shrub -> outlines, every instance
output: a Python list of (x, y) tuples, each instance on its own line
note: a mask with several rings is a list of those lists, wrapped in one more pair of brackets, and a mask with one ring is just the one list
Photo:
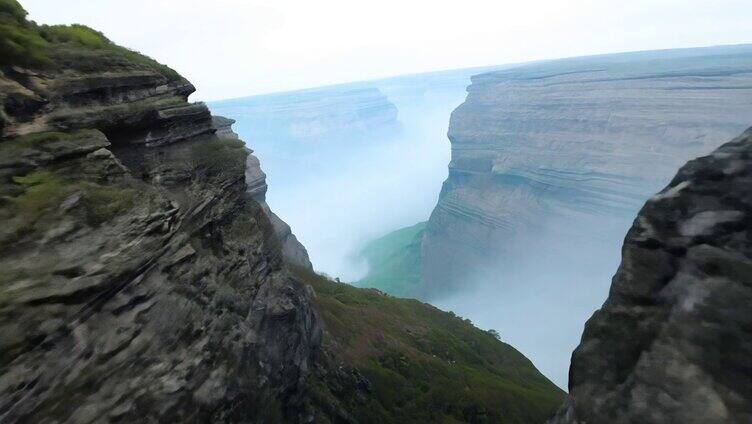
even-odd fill
[(49, 60), (45, 54), (47, 44), (44, 39), (40, 36), (34, 27), (23, 22), (18, 22), (8, 14), (0, 13), (0, 65), (42, 66), (49, 63)]
[(202, 170), (210, 177), (214, 177), (222, 175), (226, 169), (232, 169), (237, 166), (244, 167), (245, 158), (244, 149), (245, 145), (242, 141), (231, 139), (211, 139), (211, 140), (199, 142), (193, 146), (191, 153), (191, 158), (194, 168), (198, 170)]
[(43, 26), (40, 30), (41, 37), (50, 42), (55, 43), (73, 43), (92, 48), (105, 48), (114, 44), (101, 33), (83, 25), (73, 24), (75, 25), (68, 25)]
[(0, 0), (0, 14), (4, 14), (8, 15), (14, 19), (19, 22), (23, 22), (26, 18), (27, 14), (26, 10), (15, 0)]
[(112, 186), (104, 186), (96, 184), (88, 183), (83, 185), (84, 192), (83, 201), (86, 211), (87, 218), (90, 224), (97, 226), (132, 208), (134, 204), (135, 190)]

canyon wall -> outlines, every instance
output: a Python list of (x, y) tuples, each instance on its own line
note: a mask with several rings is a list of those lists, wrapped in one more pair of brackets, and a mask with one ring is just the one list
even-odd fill
[(373, 131), (395, 131), (400, 128), (397, 122), (398, 110), (377, 87), (365, 87), (335, 86), (330, 88), (320, 88), (220, 101), (212, 104), (212, 109), (222, 114), (230, 111), (233, 118), (240, 121), (239, 131), (246, 132), (262, 142), (267, 139), (293, 141), (308, 143), (328, 143), (342, 139), (341, 135), (346, 134), (351, 142), (359, 135), (364, 136)]
[[(452, 151), (449, 176), (430, 220), (423, 243), (423, 276), (427, 290), (465, 286), (468, 269), (493, 264), (505, 250), (514, 250), (519, 237), (529, 237), (531, 233), (550, 232), (551, 217), (565, 217), (572, 224), (611, 215), (629, 216), (688, 159), (708, 152), (743, 129), (752, 117), (752, 47), (742, 46), (659, 52), (648, 52), (545, 62), (475, 76), (466, 101), (453, 113), (449, 129)], [(592, 238), (592, 234), (575, 227), (562, 230), (562, 236)]]
[(494, 328), (529, 357), (561, 387), (566, 387), (569, 353), (576, 347), (583, 323), (607, 296), (608, 282), (618, 264), (622, 240), (641, 204), (666, 183), (680, 166), (689, 159), (706, 154), (744, 130), (752, 118), (752, 47), (747, 45), (609, 55), (536, 63), (475, 76), (466, 100), (452, 115), (449, 130), (452, 152), (449, 174), (421, 240), (421, 279), (416, 295), (444, 308), (466, 316), (485, 328)]

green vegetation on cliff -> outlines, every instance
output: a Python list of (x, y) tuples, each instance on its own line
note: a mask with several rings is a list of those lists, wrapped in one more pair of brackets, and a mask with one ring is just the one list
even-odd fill
[(74, 69), (85, 71), (107, 70), (113, 66), (127, 64), (134, 67), (152, 70), (171, 78), (179, 78), (178, 73), (166, 66), (159, 63), (148, 57), (115, 44), (99, 32), (82, 25), (37, 25), (34, 21), (26, 21), (27, 11), (15, 0), (0, 0), (0, 65), (17, 65), (27, 67), (44, 68), (63, 63)]
[(378, 289), (395, 296), (416, 296), (420, 281), (421, 263), (421, 240), (426, 223), (422, 222), (410, 227), (402, 228), (370, 242), (366, 246), (359, 254), (368, 262), (369, 272), (367, 276), (355, 284), (359, 287), (369, 287)]
[(316, 293), (316, 303), (326, 325), (324, 345), (340, 362), (352, 367), (365, 378), (358, 396), (358, 388), (347, 389), (347, 385), (319, 380), (313, 385), (320, 404), (340, 405), (361, 423), (449, 423), (453, 422), (492, 423), (525, 423), (544, 422), (562, 402), (564, 393), (538, 372), (532, 363), (512, 347), (498, 340), (493, 334), (474, 327), (471, 322), (415, 300), (395, 298), (373, 289), (362, 289), (335, 282), (306, 270), (297, 269), (293, 271), (297, 278), (311, 285)]

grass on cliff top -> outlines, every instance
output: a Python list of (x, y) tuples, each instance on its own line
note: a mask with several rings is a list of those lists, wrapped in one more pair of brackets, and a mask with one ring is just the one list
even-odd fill
[[(548, 380), (518, 351), (497, 339), (493, 334), (476, 328), (468, 321), (415, 300), (395, 298), (375, 290), (363, 289), (332, 281), (307, 270), (296, 269), (292, 271), (298, 279), (311, 285), (316, 293), (316, 303), (326, 325), (325, 345), (332, 346), (339, 359), (358, 370), (370, 381), (372, 388), (369, 398), (363, 403), (344, 406), (361, 423), (449, 423), (453, 422), (492, 423), (541, 423), (551, 416), (563, 400), (564, 393)], [(342, 396), (329, 394), (326, 387), (319, 387), (320, 402), (342, 402)]]
[(360, 254), (367, 262), (369, 266), (369, 272), (367, 276), (354, 284), (359, 287), (370, 287), (375, 288), (395, 296), (413, 296), (417, 295), (418, 286), (420, 282), (421, 262), (420, 244), (422, 235), (427, 223), (423, 222), (413, 226), (400, 229), (368, 243)]
[(82, 25), (40, 25), (26, 20), (27, 13), (16, 0), (0, 0), (0, 65), (14, 65), (33, 68), (66, 68), (84, 71), (101, 71), (123, 67), (154, 70), (171, 79), (181, 78), (178, 73), (148, 57), (115, 44), (99, 32)]

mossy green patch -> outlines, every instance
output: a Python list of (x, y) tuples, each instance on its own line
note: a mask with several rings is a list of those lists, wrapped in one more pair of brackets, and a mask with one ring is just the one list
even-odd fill
[[(404, 422), (440, 423), (445, 422), (484, 422), (529, 423), (544, 422), (562, 402), (564, 393), (547, 379), (518, 351), (497, 339), (493, 334), (476, 328), (468, 321), (415, 300), (394, 298), (376, 290), (362, 289), (332, 281), (306, 270), (294, 269), (293, 273), (298, 279), (311, 285), (317, 294), (316, 302), (327, 328), (326, 344), (332, 347), (343, 362), (358, 369), (371, 383), (370, 395), (362, 404), (346, 407), (359, 422), (399, 423)], [(325, 399), (339, 396), (326, 393), (326, 387), (318, 387), (316, 396)]]
[(427, 223), (423, 222), (415, 225), (397, 230), (371, 242), (360, 252), (361, 256), (368, 262), (369, 272), (365, 278), (355, 283), (358, 287), (373, 287), (396, 296), (417, 296), (421, 275), (421, 243), (422, 235)]
[(154, 70), (171, 79), (180, 79), (179, 73), (146, 56), (115, 44), (105, 37), (102, 33), (82, 25), (41, 25), (26, 20), (26, 12), (16, 0), (0, 0), (0, 65), (15, 65), (34, 68), (69, 68), (86, 72), (97, 71), (110, 71), (126, 67)]
[(0, 65), (6, 65), (17, 64), (23, 66), (48, 65), (49, 61), (45, 53), (48, 44), (40, 35), (36, 26), (25, 21), (26, 12), (16, 0), (0, 0)]
[(114, 44), (101, 33), (83, 25), (73, 24), (75, 25), (65, 25), (43, 26), (40, 29), (40, 35), (46, 40), (52, 43), (73, 43), (90, 48), (105, 48)]
[(83, 202), (89, 223), (93, 225), (99, 225), (132, 208), (134, 204), (134, 200), (136, 196), (136, 191), (132, 189), (109, 185), (107, 186), (90, 183), (83, 183), (81, 187), (83, 194)]
[(27, 175), (13, 177), (13, 181), (18, 187), (20, 194), (10, 199), (10, 211), (6, 211), (7, 215), (19, 218), (22, 226), (30, 230), (43, 215), (57, 210), (66, 197), (79, 193), (86, 215), (89, 224), (95, 226), (99, 225), (132, 208), (136, 195), (136, 191), (130, 188), (113, 185), (104, 185), (91, 182), (79, 182), (66, 179), (50, 171), (43, 170), (33, 172)]
[(56, 207), (62, 200), (68, 191), (63, 180), (52, 172), (46, 171), (37, 171), (25, 176), (18, 176), (13, 178), (14, 183), (22, 187), (22, 193), (18, 196), (11, 199), (12, 204), (18, 216), (22, 218), (28, 225), (33, 225), (40, 216), (51, 208)]
[(19, 22), (24, 21), (27, 15), (26, 10), (15, 0), (0, 0), (0, 14), (5, 14)]
[(224, 173), (233, 174), (237, 173), (237, 167), (245, 167), (245, 155), (241, 153), (245, 149), (245, 145), (241, 140), (213, 138), (208, 140), (199, 142), (192, 146), (191, 155), (191, 159), (196, 169), (204, 171), (208, 177), (217, 177)]

